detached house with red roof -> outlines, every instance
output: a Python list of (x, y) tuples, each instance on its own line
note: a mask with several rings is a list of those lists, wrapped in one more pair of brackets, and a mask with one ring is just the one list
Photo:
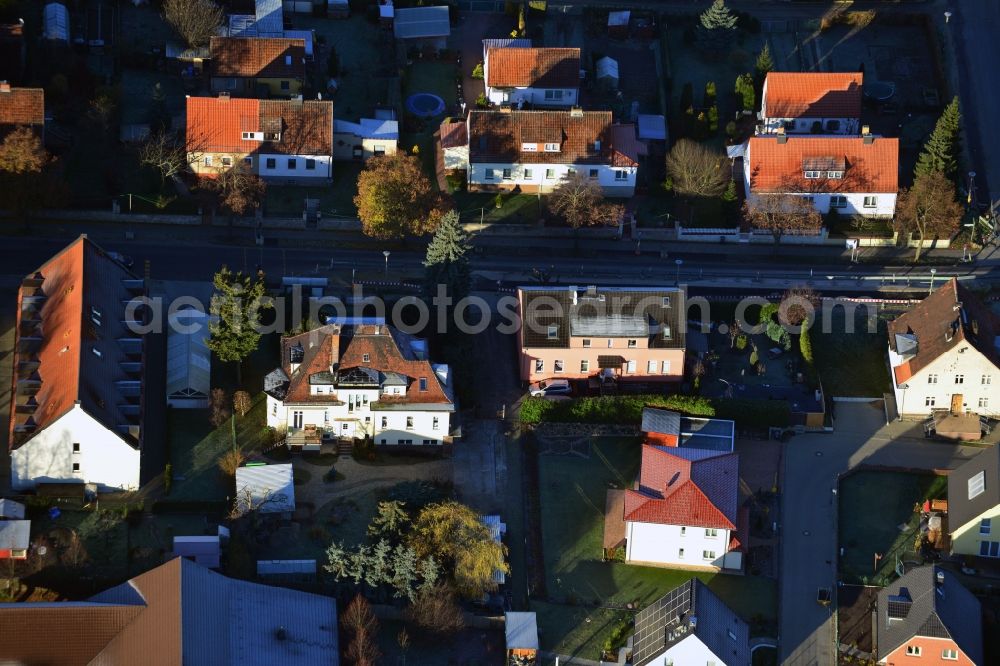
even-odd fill
[(634, 126), (613, 124), (611, 111), (585, 111), (576, 108), (564, 111), (476, 110), (470, 112), (467, 122), (468, 167), (467, 178), (469, 189), (476, 191), (507, 191), (516, 189), (528, 193), (550, 193), (565, 179), (577, 173), (600, 185), (607, 196), (630, 197), (634, 194), (639, 156), (645, 153), (645, 146), (636, 137)]
[(332, 174), (333, 146), (333, 104), (328, 101), (276, 100), (242, 99), (221, 95), (215, 98), (191, 97), (187, 98), (187, 129), (186, 136), (189, 165), (198, 176), (211, 177), (242, 162), (255, 174), (267, 179), (293, 184), (315, 185), (330, 181)]
[(502, 48), (485, 48), (484, 75), (486, 97), (493, 104), (510, 104), (516, 106), (523, 104), (551, 107), (569, 107), (577, 104), (580, 78), (580, 48), (570, 48), (500, 47)]
[(456, 410), (448, 365), (430, 363), (426, 356), (426, 344), (384, 324), (359, 324), (329, 324), (300, 335), (285, 337), (281, 344), (281, 365), (265, 377), (264, 391), (267, 395), (267, 422), (270, 427), (287, 428), (289, 447), (302, 450), (318, 450), (323, 439), (356, 439), (371, 437), (378, 446), (432, 446), (450, 442), (450, 416)]
[(211, 62), (211, 89), (213, 93), (226, 92), (234, 96), (253, 97), (289, 97), (300, 94), (305, 78), (306, 45), (304, 39), (287, 38), (239, 37), (216, 37), (211, 37), (209, 46)]
[(863, 75), (859, 72), (828, 73), (818, 72), (769, 72), (766, 78), (763, 87), (758, 133), (773, 134), (781, 130), (788, 134), (834, 134), (855, 135), (859, 133), (862, 107), (862, 95)]
[(0, 81), (0, 140), (15, 128), (24, 126), (34, 129), (39, 137), (44, 137), (44, 90), (40, 88), (25, 88), (13, 87), (6, 81)]
[(751, 137), (743, 150), (744, 184), (748, 201), (771, 195), (792, 195), (806, 198), (822, 214), (834, 212), (844, 215), (861, 215), (867, 217), (891, 217), (894, 213), (898, 186), (899, 139), (881, 137), (865, 132), (860, 136), (829, 136), (789, 135), (779, 128), (778, 133)]
[(144, 283), (83, 235), (23, 280), (19, 291), (9, 429), (12, 485), (17, 490), (29, 490), (44, 482), (72, 482), (96, 484), (100, 490), (135, 490), (152, 475), (162, 472), (162, 459), (157, 466), (157, 436), (164, 426), (150, 424), (145, 407), (158, 399), (146, 389), (147, 336), (142, 333), (143, 309), (129, 306), (136, 299), (146, 295)]

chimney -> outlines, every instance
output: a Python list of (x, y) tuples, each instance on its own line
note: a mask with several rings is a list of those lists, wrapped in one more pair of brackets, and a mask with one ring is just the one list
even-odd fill
[(223, 102), (228, 102), (230, 99), (230, 93), (226, 92), (220, 92), (218, 95), (218, 99)]
[(0, 93), (11, 93), (11, 86), (8, 81), (4, 80), (5, 81), (0, 81)]
[(787, 143), (787, 136), (784, 127), (779, 127), (776, 131), (778, 144), (783, 144)]
[(582, 107), (576, 106), (572, 106), (570, 112), (570, 117), (582, 118), (584, 114)]
[(866, 125), (862, 127), (862, 136), (864, 145), (870, 145), (874, 143), (875, 137), (873, 134), (871, 134), (869, 126)]

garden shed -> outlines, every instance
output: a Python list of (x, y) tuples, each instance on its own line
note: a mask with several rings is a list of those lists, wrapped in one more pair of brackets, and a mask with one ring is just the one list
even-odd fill
[(596, 71), (595, 76), (597, 84), (602, 87), (609, 90), (616, 90), (619, 85), (619, 67), (618, 62), (610, 57), (606, 56), (596, 61)]

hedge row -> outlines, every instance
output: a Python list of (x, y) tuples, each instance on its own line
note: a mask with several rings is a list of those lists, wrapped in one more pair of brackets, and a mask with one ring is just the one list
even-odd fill
[(775, 400), (735, 399), (679, 395), (630, 395), (626, 396), (588, 397), (566, 400), (551, 400), (543, 398), (526, 398), (521, 405), (519, 416), (521, 422), (527, 424), (548, 422), (626, 424), (639, 425), (643, 408), (652, 407), (667, 409), (690, 416), (729, 419), (735, 421), (739, 427), (750, 428), (785, 427), (790, 424), (791, 411), (787, 402)]

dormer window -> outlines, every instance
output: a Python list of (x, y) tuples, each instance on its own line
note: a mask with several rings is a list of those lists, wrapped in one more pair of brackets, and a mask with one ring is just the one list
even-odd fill
[(363, 362), (366, 363), (370, 363), (371, 359), (370, 354), (366, 353), (364, 354), (363, 355)]
[(601, 148), (601, 141), (599, 140), (595, 140), (593, 144), (593, 148), (595, 152), (600, 152)]
[(264, 137), (263, 133), (259, 132), (245, 131), (240, 134), (243, 140), (257, 141), (261, 141)]
[(277, 142), (281, 140), (281, 132), (269, 132), (263, 133), (263, 137), (264, 141)]
[(291, 66), (292, 64), (292, 56), (290, 55), (286, 55), (285, 58), (285, 65), (287, 66)]
[(560, 147), (558, 143), (544, 143), (544, 152), (560, 152)]
[(523, 142), (521, 148), (522, 152), (537, 152), (538, 148), (538, 144), (536, 143)]

